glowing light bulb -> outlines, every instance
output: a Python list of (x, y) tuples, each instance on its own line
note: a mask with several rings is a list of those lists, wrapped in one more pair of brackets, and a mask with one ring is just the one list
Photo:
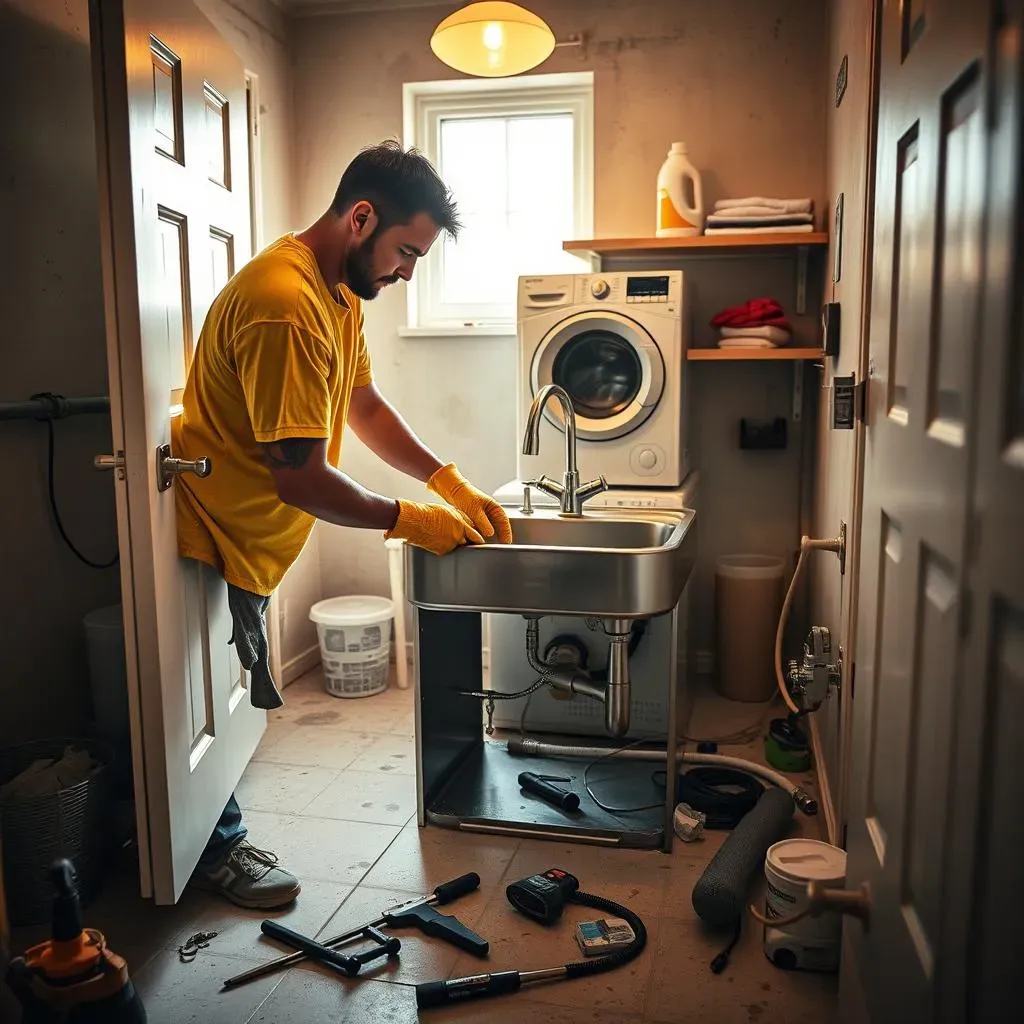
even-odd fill
[(500, 50), (504, 45), (504, 31), (502, 25), (495, 22), (490, 22), (484, 27), (483, 34), (483, 41), (484, 45), (488, 50), (495, 51)]
[(448, 66), (465, 74), (487, 77), (505, 77), (523, 73), (543, 63), (554, 50), (555, 40), (551, 29), (541, 18), (515, 3), (504, 0), (481, 0), (466, 4), (438, 24), (431, 38), (431, 48), (436, 57)]

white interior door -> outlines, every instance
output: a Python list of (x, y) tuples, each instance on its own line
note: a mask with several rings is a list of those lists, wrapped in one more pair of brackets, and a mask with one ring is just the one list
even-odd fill
[(1019, 530), (1024, 504), (1024, 404), (1021, 295), (1020, 2), (964, 4), (958, 0), (890, 0), (881, 4), (879, 114), (870, 348), (871, 367), (862, 536), (847, 887), (870, 882), (874, 905), (870, 931), (847, 924), (872, 1021), (1006, 1021), (1016, 947), (1005, 929), (1015, 928), (1022, 905), (1021, 804), (1024, 799), (1024, 550)]
[(94, 64), (104, 242), (104, 266), (114, 442), (124, 468), (118, 472), (117, 495), (142, 889), (161, 903), (174, 902), (181, 893), (226, 802), (266, 727), (265, 714), (249, 704), (246, 676), (229, 641), (231, 629), (224, 582), (214, 570), (177, 558), (174, 489), (161, 489), (159, 447), (170, 443), (170, 430), (203, 320), (216, 293), (251, 254), (245, 77), (240, 60), (189, 0), (93, 0), (91, 31)]

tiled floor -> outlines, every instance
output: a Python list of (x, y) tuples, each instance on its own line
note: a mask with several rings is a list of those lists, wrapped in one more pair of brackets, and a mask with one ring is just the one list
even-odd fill
[[(412, 930), (401, 931), (401, 956), (354, 982), (307, 965), (223, 993), (222, 980), (280, 952), (258, 929), (265, 912), (246, 912), (212, 896), (188, 891), (176, 907), (159, 908), (139, 900), (131, 870), (118, 872), (86, 915), (90, 924), (105, 931), (112, 947), (127, 958), (152, 1024), (311, 1024), (318, 1021), (403, 1023), (418, 1020), (413, 987), (417, 982), (511, 968), (536, 969), (580, 958), (571, 931), (589, 912), (571, 906), (557, 925), (546, 930), (513, 912), (503, 893), (507, 882), (556, 865), (574, 872), (588, 889), (634, 908), (649, 929), (649, 946), (632, 965), (592, 978), (531, 988), (514, 995), (423, 1013), (419, 1019), (495, 1023), (533, 1020), (556, 1024), (705, 1021), (715, 1024), (816, 1024), (835, 1017), (835, 977), (783, 972), (771, 966), (760, 949), (760, 928), (748, 925), (725, 973), (713, 976), (708, 964), (725, 942), (722, 935), (708, 934), (690, 907), (690, 890), (726, 834), (718, 832), (695, 844), (677, 843), (672, 855), (418, 828), (416, 824), (412, 695), (394, 688), (366, 700), (344, 701), (326, 695), (315, 672), (285, 690), (286, 706), (272, 715), (266, 737), (237, 791), (254, 843), (278, 853), (282, 864), (302, 878), (303, 890), (293, 907), (273, 916), (302, 932), (326, 937), (377, 917), (384, 908), (431, 890), (438, 883), (472, 870), (481, 875), (481, 889), (446, 908), (490, 941), (490, 957), (484, 962)], [(695, 708), (690, 733), (725, 734), (750, 721), (757, 711), (703, 696)], [(191, 964), (180, 963), (176, 947), (198, 930), (218, 933)], [(796, 814), (794, 828), (817, 836), (818, 821)], [(0, 1020), (16, 1019), (12, 1008), (0, 998)], [(724, 749), (759, 757), (758, 745)], [(35, 935), (15, 934), (16, 945), (26, 945)]]

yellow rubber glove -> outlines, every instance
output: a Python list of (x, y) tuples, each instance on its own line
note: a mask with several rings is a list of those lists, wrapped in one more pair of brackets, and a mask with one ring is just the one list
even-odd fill
[(483, 544), (484, 539), (462, 514), (439, 504), (418, 503), (398, 499), (399, 513), (395, 526), (385, 532), (385, 539), (399, 538), (437, 555), (447, 554), (457, 547), (468, 543)]
[(465, 515), (468, 519), (485, 538), (496, 536), (500, 543), (512, 543), (512, 531), (508, 517), (498, 502), (469, 483), (459, 472), (453, 462), (445, 466), (434, 473), (427, 482), (427, 487)]

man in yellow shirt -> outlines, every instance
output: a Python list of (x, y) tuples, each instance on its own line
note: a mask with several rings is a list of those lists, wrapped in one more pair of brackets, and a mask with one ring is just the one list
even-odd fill
[[(213, 474), (177, 478), (179, 552), (217, 567), (227, 583), (236, 644), (243, 665), (252, 672), (250, 696), (255, 706), (273, 708), (283, 703), (269, 672), (264, 617), (267, 601), (303, 548), (316, 519), (347, 527), (374, 529), (442, 555), (465, 543), (512, 540), (508, 519), (499, 504), (464, 480), (453, 463), (443, 463), (418, 438), (376, 388), (363, 335), (362, 302), (372, 300), (385, 285), (408, 279), (442, 230), (455, 237), (460, 227), (454, 199), (427, 159), (393, 143), (385, 143), (362, 151), (345, 170), (330, 208), (308, 229), (276, 240), (238, 272), (215, 299), (201, 331), (172, 440), (176, 457), (211, 456)], [(232, 795), (191, 881), (246, 907), (270, 908), (290, 902), (300, 892), (298, 879), (277, 866), (277, 856), (250, 845), (237, 802)], [(444, 503), (420, 503), (387, 497), (365, 489), (338, 469), (346, 423), (382, 460), (426, 484)]]

